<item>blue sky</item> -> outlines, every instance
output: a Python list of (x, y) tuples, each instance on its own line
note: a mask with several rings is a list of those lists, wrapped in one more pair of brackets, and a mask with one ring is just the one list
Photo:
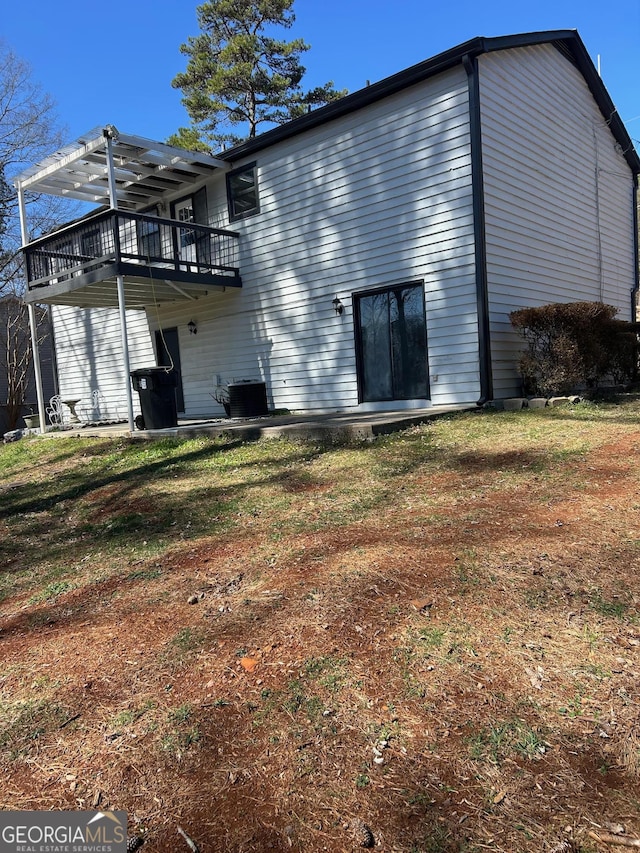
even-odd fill
[[(600, 53), (603, 80), (638, 149), (640, 136), (640, 0), (618, 0), (609, 3), (590, 0), (532, 0), (528, 2), (493, 0), (458, 0), (450, 3), (407, 0), (295, 0), (296, 24), (287, 37), (302, 36), (312, 47), (303, 60), (307, 68), (306, 87), (333, 80), (336, 86), (354, 91), (475, 36), (490, 36), (549, 29), (577, 29), (594, 61)], [(172, 77), (184, 68), (186, 59), (179, 51), (180, 44), (198, 32), (195, 10), (197, 3), (190, 0), (138, 0), (89, 3), (84, 0), (65, 0), (61, 3), (42, 0), (6, 0), (0, 19), (0, 38), (31, 65), (34, 77), (56, 101), (61, 124), (67, 128), (69, 142), (97, 125), (113, 124), (122, 131), (161, 140), (189, 121), (180, 101), (181, 93), (171, 88)]]

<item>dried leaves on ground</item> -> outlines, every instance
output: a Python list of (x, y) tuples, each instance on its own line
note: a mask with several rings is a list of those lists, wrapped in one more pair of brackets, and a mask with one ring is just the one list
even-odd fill
[(5, 809), (117, 808), (128, 811), (130, 833), (146, 837), (144, 849), (166, 853), (187, 848), (176, 827), (202, 851), (349, 851), (372, 846), (388, 853), (455, 851), (603, 851), (603, 837), (631, 840), (639, 836), (640, 760), (638, 569), (640, 553), (640, 405), (631, 401), (618, 405), (582, 404), (566, 409), (466, 415), (437, 421), (362, 446), (328, 447), (271, 441), (248, 444), (200, 439), (148, 444), (92, 440), (23, 441), (0, 450), (0, 806)]

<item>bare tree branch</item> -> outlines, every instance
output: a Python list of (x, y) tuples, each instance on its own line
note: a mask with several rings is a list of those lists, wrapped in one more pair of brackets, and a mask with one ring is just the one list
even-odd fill
[[(60, 148), (63, 142), (63, 131), (60, 127), (52, 99), (33, 78), (30, 67), (13, 52), (4, 42), (0, 41), (0, 405), (6, 405), (8, 423), (12, 429), (16, 426), (27, 397), (33, 361), (27, 307), (22, 298), (25, 286), (21, 251), (22, 236), (18, 212), (18, 198), (12, 181), (17, 174)], [(66, 200), (37, 194), (27, 194), (25, 198), (30, 234), (35, 237), (49, 230), (61, 221), (72, 217), (74, 208)], [(38, 337), (44, 339), (48, 325), (48, 311), (37, 307)]]

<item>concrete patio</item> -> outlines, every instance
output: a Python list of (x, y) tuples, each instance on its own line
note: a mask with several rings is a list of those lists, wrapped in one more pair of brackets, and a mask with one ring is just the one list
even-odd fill
[(392, 433), (441, 416), (463, 411), (477, 411), (477, 407), (472, 405), (455, 406), (370, 413), (291, 414), (246, 419), (181, 420), (176, 427), (166, 429), (137, 431), (131, 435), (127, 424), (88, 425), (47, 432), (44, 437), (92, 437), (101, 438), (127, 436), (137, 440), (156, 440), (167, 437), (192, 438), (201, 435), (213, 437), (232, 436), (247, 440), (284, 437), (301, 440), (338, 442), (371, 440), (377, 436)]

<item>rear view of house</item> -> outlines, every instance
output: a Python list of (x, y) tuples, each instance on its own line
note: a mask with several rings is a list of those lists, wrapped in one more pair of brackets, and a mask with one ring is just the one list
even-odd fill
[[(191, 419), (223, 413), (214, 396), (218, 385), (245, 379), (265, 382), (270, 407), (298, 411), (364, 411), (476, 403), (520, 393), (516, 340), (507, 317), (513, 309), (556, 301), (600, 300), (617, 306), (620, 319), (630, 319), (638, 287), (635, 200), (640, 161), (580, 38), (573, 30), (470, 41), (214, 157), (175, 149), (106, 126), (18, 178), (18, 190), (64, 194), (97, 204), (97, 213), (25, 246), (29, 301), (84, 309), (90, 318), (81, 334), (65, 339), (64, 350), (85, 347), (93, 334), (94, 308), (112, 309), (99, 320), (103, 329), (111, 323), (122, 363), (121, 377), (132, 429), (133, 410), (128, 375), (132, 348), (176, 369), (178, 410)], [(133, 335), (128, 328), (127, 309), (143, 309), (147, 318)], [(97, 388), (107, 380), (86, 365)], [(62, 388), (67, 355), (58, 351)]]

